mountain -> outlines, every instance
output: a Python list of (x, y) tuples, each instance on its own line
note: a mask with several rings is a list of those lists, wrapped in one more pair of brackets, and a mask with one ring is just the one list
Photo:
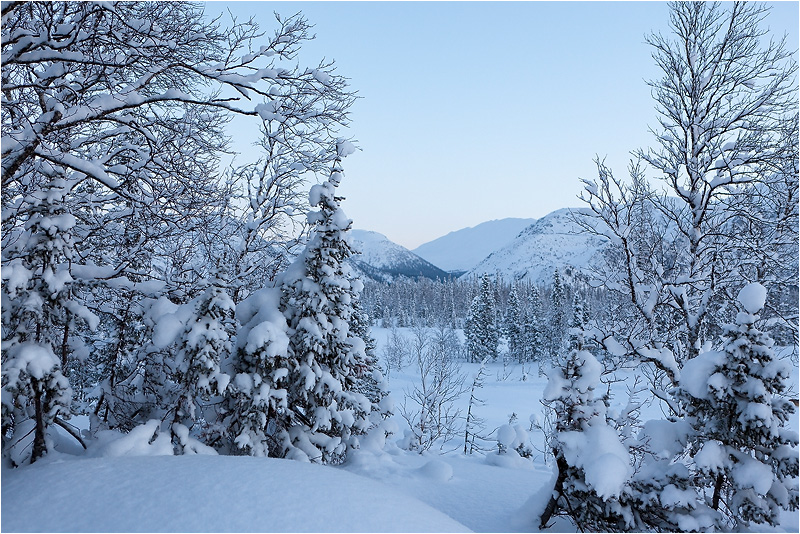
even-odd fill
[(380, 281), (390, 281), (401, 276), (416, 278), (444, 279), (450, 277), (451, 275), (405, 248), (393, 242), (383, 235), (377, 232), (361, 230), (351, 230), (354, 247), (361, 253), (352, 257), (350, 261), (358, 271), (367, 277)]
[(604, 238), (590, 234), (573, 221), (571, 213), (589, 213), (588, 208), (563, 208), (550, 213), (525, 229), (507, 245), (493, 252), (463, 276), (480, 276), (484, 274), (494, 275), (498, 273), (506, 279), (525, 280), (548, 284), (552, 282), (553, 271), (557, 268), (563, 273), (574, 269), (588, 273), (588, 267), (595, 263), (609, 242)]
[(490, 254), (509, 243), (524, 229), (536, 222), (537, 219), (507, 218), (498, 220), (487, 221), (476, 226), (455, 231), (419, 246), (412, 251), (419, 256), (447, 271), (456, 272), (469, 271)]

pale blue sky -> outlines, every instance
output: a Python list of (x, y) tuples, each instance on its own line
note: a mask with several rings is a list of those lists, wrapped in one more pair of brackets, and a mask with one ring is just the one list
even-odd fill
[[(643, 37), (652, 31), (668, 32), (668, 7), (662, 2), (221, 2), (207, 4), (208, 15), (228, 10), (242, 18), (253, 15), (271, 32), (274, 27), (273, 10), (286, 15), (301, 11), (314, 26), (316, 40), (303, 46), (302, 64), (316, 64), (323, 56), (336, 61), (339, 73), (350, 78), (352, 88), (362, 97), (353, 107), (351, 134), (362, 150), (347, 158), (341, 192), (346, 198), (343, 207), (357, 228), (377, 231), (410, 249), (454, 230), (509, 216), (538, 218), (558, 208), (579, 206), (580, 178), (594, 178), (594, 155), (603, 156), (617, 173), (624, 174), (630, 151), (651, 142), (647, 126), (655, 123), (654, 105), (644, 80), (659, 77)], [(771, 2), (773, 11), (765, 22), (778, 35), (788, 32), (790, 49), (798, 49), (798, 2)]]

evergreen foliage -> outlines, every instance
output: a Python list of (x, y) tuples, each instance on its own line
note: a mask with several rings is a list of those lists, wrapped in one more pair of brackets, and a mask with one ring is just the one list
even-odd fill
[(504, 334), (508, 344), (509, 358), (522, 362), (526, 362), (525, 345), (525, 326), (524, 313), (522, 309), (520, 300), (515, 286), (512, 286), (509, 296), (504, 317)]
[(29, 217), (12, 247), (4, 247), (3, 289), (2, 428), (3, 448), (16, 466), (27, 461), (34, 462), (45, 455), (53, 446), (47, 437), (48, 428), (61, 416), (68, 417), (72, 391), (68, 381), (62, 372), (66, 361), (68, 346), (61, 346), (62, 358), (55, 355), (55, 340), (67, 334), (72, 314), (81, 316), (96, 327), (96, 318), (70, 296), (73, 279), (65, 263), (74, 258), (72, 233), (76, 219), (67, 211), (64, 201), (67, 184), (63, 179), (53, 179), (40, 193), (27, 198)]
[[(365, 432), (369, 426), (370, 400), (355, 390), (356, 379), (371, 366), (365, 353), (365, 341), (352, 332), (350, 326), (354, 319), (354, 304), (363, 286), (345, 261), (352, 253), (348, 231), (352, 223), (340, 209), (340, 198), (334, 195), (341, 178), (341, 160), (337, 160), (327, 181), (310, 189), (310, 205), (319, 207), (319, 211), (310, 214), (309, 220), (313, 225), (313, 232), (303, 253), (288, 270), (283, 280), (281, 306), (289, 326), (287, 411), (288, 455), (325, 463), (339, 463), (344, 460), (348, 447), (358, 446), (356, 436)], [(338, 149), (342, 156), (347, 147), (342, 142)]]
[(465, 336), (467, 340), (467, 348), (471, 362), (480, 362), (486, 359), (493, 360), (497, 359), (499, 338), (497, 322), (497, 315), (495, 303), (494, 290), (488, 276), (483, 275), (479, 292), (473, 300), (465, 326)]
[(779, 523), (781, 509), (796, 510), (798, 506), (798, 439), (796, 434), (785, 427), (795, 409), (784, 396), (791, 371), (787, 362), (776, 359), (771, 338), (756, 328), (755, 323), (765, 301), (764, 297), (753, 299), (752, 294), (758, 292), (765, 296), (766, 292), (759, 283), (747, 285), (739, 294), (739, 303), (742, 309), (736, 317), (736, 324), (726, 326), (723, 350), (703, 353), (683, 366), (681, 383), (676, 393), (692, 429), (688, 448), (694, 460), (696, 486), (708, 488), (712, 508), (722, 511), (726, 521), (719, 527), (723, 529), (750, 528), (767, 524), (774, 526)]

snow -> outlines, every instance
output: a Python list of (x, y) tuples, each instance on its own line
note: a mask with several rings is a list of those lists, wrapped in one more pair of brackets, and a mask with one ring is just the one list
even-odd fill
[(492, 253), (511, 242), (524, 229), (536, 222), (536, 219), (506, 218), (506, 219), (487, 221), (476, 226), (458, 230), (421, 245), (412, 251), (429, 262), (446, 271), (468, 271)]
[(697, 466), (702, 470), (712, 473), (716, 473), (724, 467), (726, 458), (725, 451), (721, 444), (715, 441), (709, 441), (704, 444), (702, 449), (695, 455), (694, 460)]
[[(354, 153), (356, 149), (355, 145), (351, 142), (346, 140), (339, 140), (337, 143), (337, 152), (339, 156), (343, 158), (348, 156)], [(318, 75), (317, 73), (323, 74), (327, 77), (320, 82), (327, 83), (331, 77), (321, 71), (316, 71), (314, 75), (317, 77)]]
[(499, 275), (507, 280), (528, 281), (539, 283), (551, 284), (553, 273), (556, 268), (563, 274), (569, 269), (585, 270), (589, 274), (589, 267), (602, 261), (601, 255), (607, 246), (609, 240), (588, 233), (573, 220), (573, 216), (589, 212), (586, 208), (564, 208), (552, 212), (521, 231), (518, 236), (504, 246), (500, 245), (491, 253), (465, 274), (464, 278), (477, 277), (487, 274), (492, 277)]
[(2, 473), (2, 531), (97, 532), (419, 532), (465, 532), (467, 528), (453, 519), (412, 497), (385, 485), (339, 469), (287, 460), (262, 458), (195, 455), (191, 456), (127, 457), (108, 457), (71, 461), (45, 463)]
[(438, 482), (446, 482), (453, 478), (453, 469), (451, 465), (441, 460), (434, 459), (429, 461), (417, 470), (420, 475)]
[[(387, 437), (383, 431), (360, 437), (361, 448), (353, 452), (342, 467), (330, 467), (264, 458), (217, 456), (168, 456), (166, 435), (153, 437), (155, 424), (144, 425), (125, 437), (115, 432), (101, 433), (87, 454), (59, 429), (57, 451), (36, 464), (12, 470), (2, 469), (2, 531), (208, 531), (231, 532), (431, 531), (538, 532), (538, 518), (552, 492), (555, 468), (550, 457), (543, 457), (544, 437), (538, 429), (528, 430), (528, 420), (542, 420), (540, 400), (548, 380), (526, 364), (526, 382), (518, 365), (505, 380), (502, 362), (490, 362), (481, 397), (487, 403), (476, 408), (476, 415), (486, 420), (488, 439), (481, 444), (487, 452), (463, 455), (463, 435), (424, 454), (399, 449), (397, 443), (408, 425), (396, 414), (383, 428), (394, 433)], [(587, 480), (602, 496), (613, 496), (628, 475), (627, 452), (611, 427), (591, 425), (587, 432), (574, 434), (571, 452), (587, 472)], [(649, 448), (659, 454), (680, 449), (686, 438), (685, 423), (658, 422), (646, 423), (638, 441), (648, 439)], [(254, 325), (273, 312), (279, 292), (264, 289), (240, 304), (237, 311)], [(400, 371), (393, 369), (387, 378), (392, 394), (383, 404), (402, 402), (402, 391), (418, 381), (409, 366)], [(724, 460), (719, 445), (713, 442), (694, 459), (710, 467)], [(521, 441), (534, 449), (533, 458), (521, 458), (514, 449), (498, 454), (497, 440), (514, 445)], [(758, 467), (748, 466), (739, 472), (741, 483), (764, 489), (757, 479)], [(372, 328), (380, 357), (392, 331), (386, 328)], [(783, 513), (780, 531), (797, 532), (797, 512)], [(547, 531), (576, 532), (576, 526), (559, 517)], [(668, 488), (661, 497), (679, 503), (687, 497), (680, 490)], [(663, 417), (655, 405), (644, 408), (643, 419)], [(480, 364), (464, 363), (461, 371), (472, 377)], [(455, 407), (465, 410), (468, 394), (459, 399)], [(797, 368), (792, 366), (792, 382), (797, 388)], [(402, 327), (399, 334), (409, 337), (412, 331)], [(796, 417), (787, 431), (797, 431)], [(171, 312), (165, 302), (158, 312)], [(508, 423), (513, 414), (521, 424)], [(280, 328), (274, 333), (283, 338), (286, 334)], [(700, 356), (713, 359), (714, 352)]]
[(683, 450), (688, 440), (688, 436), (691, 428), (688, 422), (682, 420), (674, 422), (665, 420), (654, 419), (645, 422), (639, 440), (647, 445), (648, 450), (657, 458), (662, 458), (667, 459), (675, 456)]
[(751, 314), (756, 314), (764, 307), (766, 300), (767, 293), (765, 287), (758, 283), (752, 283), (743, 287), (738, 294), (737, 298), (747, 312)]
[(626, 482), (632, 473), (632, 469), (629, 464), (629, 454), (625, 447), (620, 443), (618, 434), (614, 429), (604, 423), (590, 424), (583, 432), (572, 431), (559, 433), (558, 438), (564, 447), (563, 452), (568, 463), (584, 470), (586, 482), (593, 488), (600, 497), (606, 499), (620, 495)]
[(41, 380), (47, 375), (51, 373), (53, 369), (59, 365), (59, 361), (49, 346), (33, 342), (25, 342), (13, 347), (13, 352), (9, 357), (7, 367), (4, 361), (4, 370), (5, 378), (4, 383), (12, 384), (16, 382), (19, 374), (23, 372), (36, 379)]
[(709, 388), (709, 380), (714, 371), (714, 369), (725, 361), (726, 353), (718, 351), (710, 351), (701, 354), (685, 363), (682, 370), (680, 381), (680, 386), (695, 398), (702, 399), (708, 398)]
[(497, 432), (497, 437), (498, 443), (502, 444), (505, 448), (511, 448), (517, 436), (516, 430), (510, 425), (507, 424), (500, 427)]
[(731, 475), (734, 480), (736, 485), (741, 488), (753, 488), (759, 495), (764, 495), (768, 493), (773, 484), (773, 474), (770, 466), (763, 463), (747, 455), (740, 455), (739, 460), (733, 467)]

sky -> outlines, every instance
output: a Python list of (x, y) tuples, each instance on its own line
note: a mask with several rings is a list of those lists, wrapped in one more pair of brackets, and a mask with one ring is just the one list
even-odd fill
[[(301, 11), (314, 26), (315, 40), (304, 45), (298, 60), (313, 67), (323, 58), (335, 59), (338, 73), (349, 78), (351, 87), (360, 97), (351, 110), (351, 127), (342, 134), (355, 139), (360, 150), (344, 161), (345, 177), (339, 190), (346, 199), (342, 207), (357, 228), (376, 231), (410, 249), (455, 230), (506, 217), (539, 218), (559, 208), (580, 206), (581, 179), (596, 177), (595, 157), (600, 157), (619, 175), (625, 175), (631, 151), (652, 144), (647, 125), (655, 125), (655, 108), (646, 81), (659, 76), (644, 36), (652, 32), (668, 33), (669, 9), (665, 2), (209, 2), (205, 11), (210, 15), (229, 11), (241, 19), (253, 16), (270, 34), (275, 26), (273, 11), (287, 16)], [(777, 37), (787, 33), (789, 48), (798, 49), (798, 2), (767, 2), (774, 8), (764, 23)]]

